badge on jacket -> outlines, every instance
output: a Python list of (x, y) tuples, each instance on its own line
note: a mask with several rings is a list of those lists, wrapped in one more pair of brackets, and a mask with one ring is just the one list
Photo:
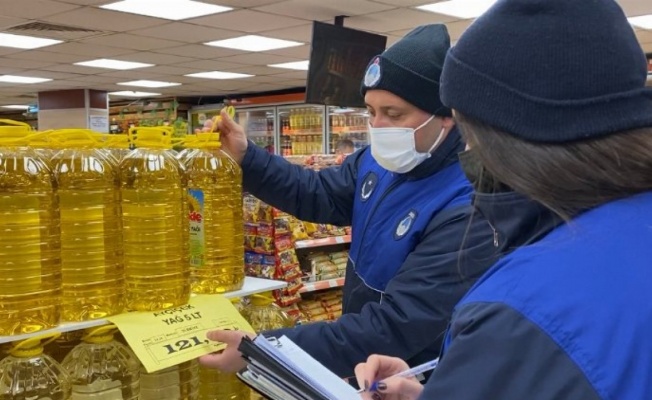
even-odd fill
[(361, 198), (363, 202), (368, 200), (373, 192), (377, 184), (378, 178), (374, 172), (369, 172), (365, 177), (361, 189)]
[(417, 216), (416, 210), (410, 210), (408, 214), (399, 222), (395, 231), (395, 235), (394, 236), (395, 240), (399, 240), (407, 234), (411, 228)]

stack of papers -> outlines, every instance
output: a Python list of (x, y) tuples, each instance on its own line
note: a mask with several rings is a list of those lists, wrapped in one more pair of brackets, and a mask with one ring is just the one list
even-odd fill
[(359, 400), (361, 397), (355, 389), (322, 365), (285, 336), (278, 339), (269, 339), (259, 334), (253, 341), (245, 336), (238, 348), (249, 365), (237, 374), (240, 379), (255, 390), (272, 400)]

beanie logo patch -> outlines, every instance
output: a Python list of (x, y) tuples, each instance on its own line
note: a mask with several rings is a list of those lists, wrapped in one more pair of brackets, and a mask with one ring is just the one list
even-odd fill
[(381, 68), (379, 63), (379, 59), (377, 56), (374, 61), (369, 66), (365, 74), (364, 81), (364, 85), (367, 87), (373, 87), (377, 85), (381, 78)]

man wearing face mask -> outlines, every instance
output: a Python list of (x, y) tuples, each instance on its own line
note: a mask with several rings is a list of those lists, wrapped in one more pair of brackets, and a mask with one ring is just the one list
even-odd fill
[[(370, 117), (371, 146), (351, 154), (340, 167), (315, 172), (292, 165), (280, 157), (270, 155), (247, 141), (243, 130), (224, 113), (221, 128), (223, 146), (243, 168), (245, 190), (265, 201), (304, 220), (341, 225), (352, 225), (353, 235), (344, 290), (342, 318), (332, 323), (318, 323), (265, 333), (271, 336), (286, 335), (328, 368), (343, 377), (352, 376), (354, 367), (373, 353), (389, 354), (416, 364), (436, 357), (454, 306), (478, 277), (512, 246), (509, 239), (518, 235), (496, 232), (481, 215), (472, 216), (471, 196), (473, 191), (458, 162), (458, 154), (465, 149), (450, 112), (438, 97), (440, 73), (450, 41), (445, 25), (420, 26), (369, 63), (362, 87)], [(242, 332), (214, 331), (208, 337), (228, 344), (225, 352), (202, 357), (201, 363), (226, 371), (236, 371), (244, 365), (237, 351)]]

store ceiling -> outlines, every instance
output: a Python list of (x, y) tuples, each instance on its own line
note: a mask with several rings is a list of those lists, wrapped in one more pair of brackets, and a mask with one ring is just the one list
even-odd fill
[[(107, 10), (98, 7), (116, 0), (0, 0), (0, 33), (21, 33), (16, 28), (32, 21), (81, 29), (69, 29), (64, 32), (41, 32), (37, 36), (64, 40), (64, 43), (33, 50), (23, 50), (0, 46), (0, 74), (46, 78), (52, 81), (35, 84), (0, 83), (0, 106), (12, 104), (24, 105), (34, 102), (38, 91), (78, 88), (90, 88), (109, 91), (141, 90), (169, 95), (190, 96), (226, 95), (236, 93), (268, 91), (303, 86), (308, 72), (271, 68), (269, 64), (306, 60), (309, 56), (312, 20), (332, 22), (336, 15), (348, 15), (344, 26), (388, 35), (388, 45), (393, 43), (415, 26), (427, 23), (447, 23), (453, 42), (457, 40), (471, 21), (419, 10), (415, 6), (431, 3), (435, 0), (202, 0), (207, 3), (233, 7), (233, 11), (179, 21), (174, 21)], [(253, 34), (274, 38), (298, 41), (305, 44), (296, 47), (262, 52), (250, 52), (206, 46), (206, 42), (246, 35)], [(99, 58), (155, 64), (150, 67), (121, 71), (80, 66), (73, 64)], [(618, 0), (629, 17), (652, 14), (652, 0)], [(255, 75), (244, 79), (213, 80), (184, 76), (190, 74), (215, 70)], [(152, 89), (117, 85), (116, 83), (141, 79), (182, 83), (181, 86)], [(636, 34), (645, 52), (652, 52), (652, 30), (636, 29)], [(151, 0), (153, 8), (161, 0)], [(36, 35), (32, 30), (22, 34)]]

